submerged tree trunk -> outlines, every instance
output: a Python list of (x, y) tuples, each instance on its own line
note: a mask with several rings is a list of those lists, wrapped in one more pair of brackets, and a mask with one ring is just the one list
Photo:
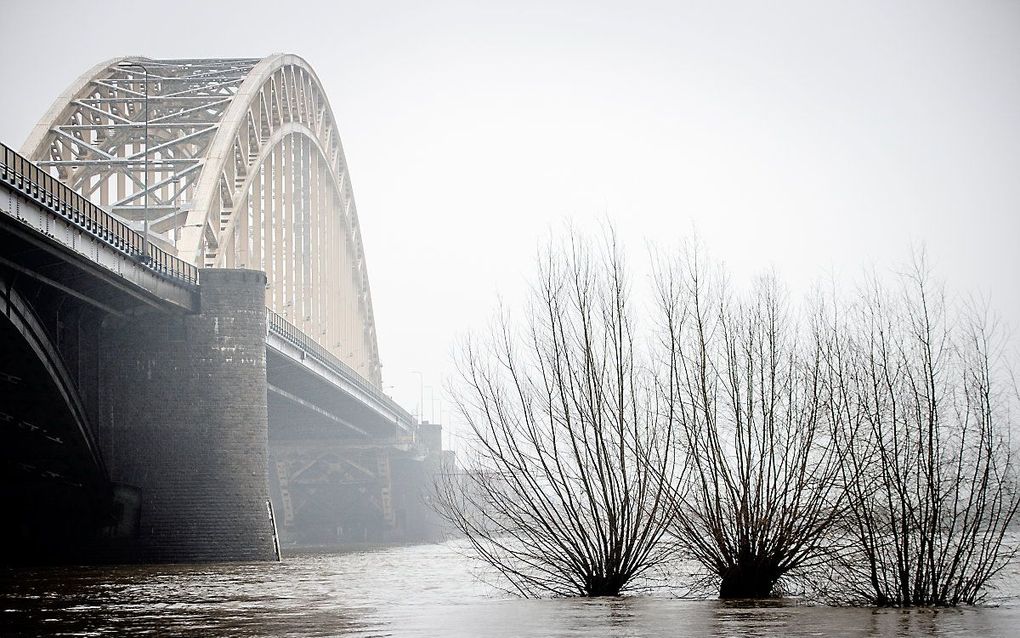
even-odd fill
[(764, 565), (753, 562), (749, 564), (741, 564), (730, 566), (720, 570), (720, 576), (719, 599), (758, 599), (772, 597), (780, 575), (772, 565)]

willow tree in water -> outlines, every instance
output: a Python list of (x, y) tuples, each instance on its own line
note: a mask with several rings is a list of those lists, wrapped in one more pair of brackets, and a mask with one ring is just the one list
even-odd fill
[(934, 284), (922, 259), (893, 289), (873, 281), (833, 324), (831, 367), (843, 390), (839, 404), (844, 434), (836, 440), (846, 449), (843, 456), (851, 505), (848, 520), (855, 536), (855, 550), (843, 556), (837, 578), (849, 599), (882, 605), (925, 605), (948, 606), (981, 601), (990, 581), (1017, 552), (1017, 542), (1006, 534), (1020, 507), (1015, 458), (1009, 436), (1017, 414), (1017, 388), (1004, 364), (1002, 333), (984, 312), (951, 304), (941, 286)]
[(669, 527), (672, 473), (673, 433), (668, 396), (658, 390), (652, 373), (637, 354), (635, 321), (626, 270), (613, 236), (598, 251), (575, 237), (561, 250), (549, 249), (540, 260), (539, 274), (522, 324), (503, 314), (485, 345), (468, 341), (460, 360), (462, 387), (457, 397), (459, 410), (473, 430), (473, 447), (465, 472), (439, 480), (437, 494), (438, 509), (469, 542), (476, 555), (499, 571), (513, 590), (524, 596), (614, 596), (633, 587), (642, 574), (662, 563), (672, 546), (660, 542)]
[(706, 266), (695, 246), (665, 267), (660, 274), (658, 290), (665, 324), (676, 358), (670, 391), (680, 398), (673, 403), (688, 474), (676, 499), (675, 536), (716, 581), (720, 598), (759, 598), (771, 596), (784, 576), (813, 567), (826, 559), (830, 541), (826, 538), (841, 514), (843, 497), (837, 448), (831, 444), (832, 424), (827, 409), (828, 389), (824, 381), (820, 334), (794, 317), (781, 287), (773, 277), (762, 278), (743, 300), (729, 293), (722, 272)]

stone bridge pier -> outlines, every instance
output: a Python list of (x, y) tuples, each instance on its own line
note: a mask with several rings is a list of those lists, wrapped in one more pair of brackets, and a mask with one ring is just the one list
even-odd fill
[(96, 433), (112, 483), (127, 486), (139, 496), (136, 514), (128, 501), (122, 525), (133, 528), (131, 555), (145, 561), (256, 560), (277, 557), (267, 484), (266, 315), (264, 302), (266, 277), (260, 270), (204, 269), (201, 274), (199, 313), (175, 316), (163, 314), (126, 320), (108, 318), (102, 329), (104, 399)]
[(203, 269), (194, 312), (162, 311), (120, 304), (124, 299), (104, 283), (79, 277), (80, 291), (67, 286), (59, 290), (19, 273), (29, 269), (0, 265), (4, 312), (0, 320), (0, 491), (5, 511), (0, 529), (1, 563), (248, 561), (279, 557), (267, 485), (268, 423), (267, 419), (265, 273), (240, 269)]

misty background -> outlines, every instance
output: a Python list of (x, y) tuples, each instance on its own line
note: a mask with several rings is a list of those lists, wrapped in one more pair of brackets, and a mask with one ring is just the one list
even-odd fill
[(583, 230), (613, 220), (638, 265), (646, 260), (648, 241), (673, 243), (694, 231), (740, 282), (773, 267), (799, 296), (820, 278), (851, 282), (867, 268), (890, 269), (907, 262), (912, 247), (924, 245), (938, 272), (956, 289), (988, 300), (1017, 334), (1020, 318), (1020, 1), (614, 3), (578, 2), (146, 2), (6, 2), (0, 10), (3, 48), (30, 64), (0, 64), (0, 140), (18, 149), (37, 121), (72, 80), (102, 60), (127, 54), (156, 58), (255, 57), (285, 51), (303, 56), (317, 72), (337, 118), (353, 183), (367, 258), (386, 390), (413, 412), (423, 394), (425, 419), (448, 421), (453, 406), (442, 392), (457, 336), (487, 324), (500, 294), (509, 307), (522, 298), (539, 244), (568, 219)]

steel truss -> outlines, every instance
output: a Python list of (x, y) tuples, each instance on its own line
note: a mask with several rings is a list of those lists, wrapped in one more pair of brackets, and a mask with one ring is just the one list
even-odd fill
[[(28, 138), (22, 153), (87, 198), (140, 230), (147, 196), (150, 237), (154, 243), (196, 265), (210, 267), (244, 267), (265, 270), (269, 281), (265, 303), (380, 388), (381, 375), (368, 277), (352, 189), (335, 119), (316, 75), (304, 60), (294, 55), (277, 54), (266, 58), (167, 60), (118, 58), (102, 63), (77, 79), (54, 104)], [(147, 141), (142, 104), (147, 91), (149, 104)], [(125, 63), (145, 65), (149, 82), (140, 69)]]

